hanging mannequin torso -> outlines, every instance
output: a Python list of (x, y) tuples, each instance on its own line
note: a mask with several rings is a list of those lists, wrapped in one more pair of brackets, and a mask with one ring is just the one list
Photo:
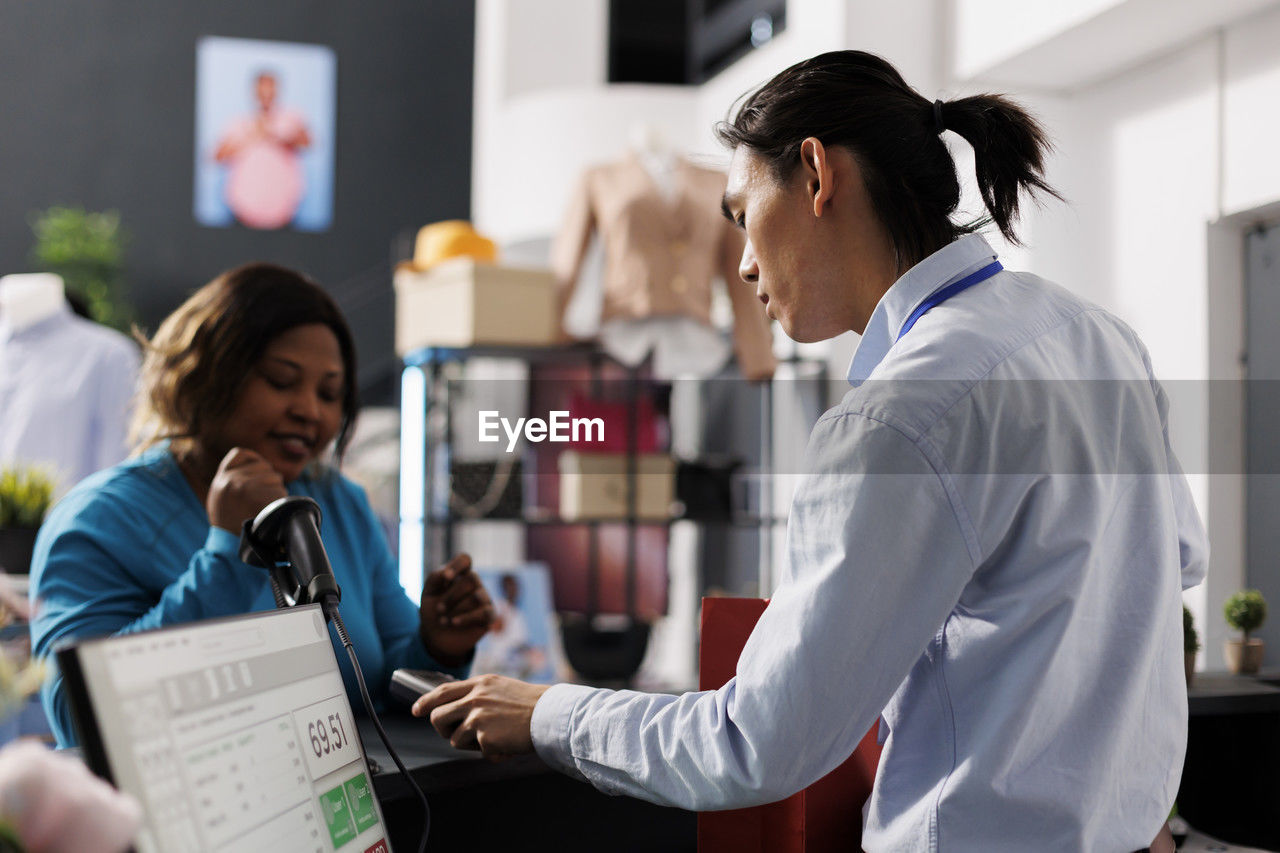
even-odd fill
[[(625, 364), (637, 366), (650, 356), (653, 375), (658, 379), (701, 378), (712, 375), (722, 368), (732, 351), (730, 345), (711, 327), (687, 316), (669, 315), (634, 319), (614, 319), (605, 323), (600, 330), (600, 341), (607, 353)], [(632, 131), (632, 153), (652, 182), (657, 193), (668, 206), (675, 207), (680, 191), (680, 158), (666, 143), (665, 139), (655, 126), (642, 124)]]
[(656, 125), (645, 123), (638, 123), (631, 128), (630, 137), (632, 151), (651, 179), (660, 196), (669, 204), (675, 202), (678, 190), (678, 181), (677, 168), (679, 164), (679, 157), (669, 145), (660, 129)]
[(564, 305), (575, 289), (590, 242), (598, 234), (604, 251), (601, 342), (619, 359), (629, 364), (654, 352), (656, 363), (668, 364), (680, 375), (711, 375), (722, 366), (729, 349), (711, 324), (712, 280), (718, 275), (724, 279), (734, 316), (734, 345), (743, 374), (753, 379), (770, 376), (774, 367), (769, 322), (753, 292), (738, 283), (738, 268), (743, 239), (721, 215), (719, 205), (725, 182), (724, 174), (692, 164), (659, 142), (651, 127), (633, 133), (633, 148), (619, 161), (590, 168), (582, 176), (552, 250), (552, 265), (560, 282)]

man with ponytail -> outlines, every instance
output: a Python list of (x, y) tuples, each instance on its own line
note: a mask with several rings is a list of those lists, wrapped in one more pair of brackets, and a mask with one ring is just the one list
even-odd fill
[[(884, 751), (863, 825), (866, 850), (1017, 851), (1135, 851), (1153, 843), (1176, 794), (1185, 747), (1187, 711), (1181, 652), (1180, 590), (1201, 580), (1207, 557), (1205, 534), (1168, 439), (1167, 401), (1135, 332), (1108, 312), (1033, 274), (1005, 271), (978, 230), (990, 222), (1012, 243), (1024, 199), (1058, 197), (1043, 176), (1047, 136), (1031, 115), (1003, 96), (983, 95), (942, 102), (920, 96), (884, 59), (844, 50), (801, 61), (749, 96), (718, 135), (734, 151), (723, 210), (747, 235), (739, 273), (790, 337), (808, 343), (853, 330), (862, 336), (849, 369), (850, 392), (814, 428), (790, 516), (783, 580), (742, 653), (735, 678), (719, 690), (672, 696), (559, 685), (547, 689), (493, 676), (445, 685), (420, 699), (414, 711), (458, 744), (498, 755), (536, 750), (548, 763), (608, 791), (702, 811), (781, 800), (841, 764), (877, 718)], [(956, 222), (961, 187), (942, 132), (963, 137), (974, 149), (977, 180), (989, 219)]]

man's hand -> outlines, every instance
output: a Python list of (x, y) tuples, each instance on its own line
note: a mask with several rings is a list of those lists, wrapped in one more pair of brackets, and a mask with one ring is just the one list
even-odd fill
[(282, 478), (266, 460), (256, 452), (243, 448), (233, 448), (222, 460), (209, 488), (206, 508), (212, 525), (239, 535), (244, 521), (253, 518), (271, 502), (288, 494)]
[(478, 750), (488, 757), (499, 758), (532, 752), (531, 721), (535, 704), (549, 686), (530, 684), (500, 675), (483, 675), (471, 679), (443, 684), (421, 697), (413, 704), (412, 713), (418, 717), (428, 716), (434, 728), (457, 748)]
[(466, 553), (455, 556), (443, 567), (429, 574), (425, 580), (420, 605), (420, 635), (428, 653), (442, 666), (456, 666), (466, 662), (480, 638), (488, 631), (495, 617), (492, 601), (472, 567), (471, 558)]

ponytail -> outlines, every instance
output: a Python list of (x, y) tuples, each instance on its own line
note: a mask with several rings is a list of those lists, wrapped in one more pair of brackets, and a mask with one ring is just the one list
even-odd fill
[(964, 138), (974, 150), (976, 179), (981, 196), (992, 220), (1006, 239), (1015, 245), (1019, 243), (1014, 228), (1019, 213), (1020, 195), (1023, 191), (1033, 198), (1041, 194), (1062, 200), (1062, 196), (1047, 183), (1043, 176), (1044, 153), (1052, 148), (1043, 127), (1021, 107), (1002, 95), (984, 94), (959, 99), (942, 105), (941, 111), (945, 128)]
[[(872, 54), (851, 50), (826, 53), (789, 67), (746, 98), (733, 120), (716, 125), (720, 140), (733, 149), (744, 144), (765, 160), (777, 178), (788, 179), (800, 162), (800, 145), (808, 137), (849, 149), (856, 157), (870, 200), (901, 259), (909, 267), (964, 233), (972, 233), (992, 221), (1010, 243), (1019, 244), (1015, 230), (1021, 193), (1062, 198), (1043, 178), (1043, 160), (1050, 146), (1044, 130), (1025, 110), (1001, 95), (980, 95), (943, 103), (928, 100), (912, 89), (890, 63)], [(951, 220), (960, 200), (960, 189), (953, 160), (940, 135), (942, 128), (954, 131), (974, 147), (977, 182), (990, 216), (962, 225)]]

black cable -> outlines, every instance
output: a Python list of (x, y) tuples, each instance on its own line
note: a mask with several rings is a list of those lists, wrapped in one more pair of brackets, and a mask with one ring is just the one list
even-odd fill
[(424, 792), (406, 768), (393, 747), (376, 713), (369, 693), (354, 649), (338, 611), (337, 602), (327, 596), (322, 604), (326, 616), (334, 625), (339, 638), (347, 652), (352, 663), (365, 707), (383, 744), (400, 772), (415, 792), (420, 800), (423, 808), (424, 822), (418, 853), (425, 853), (431, 822), (430, 808)]
[(270, 573), (270, 583), (276, 608), (281, 609), (287, 608), (289, 605), (285, 597), (274, 572)]

